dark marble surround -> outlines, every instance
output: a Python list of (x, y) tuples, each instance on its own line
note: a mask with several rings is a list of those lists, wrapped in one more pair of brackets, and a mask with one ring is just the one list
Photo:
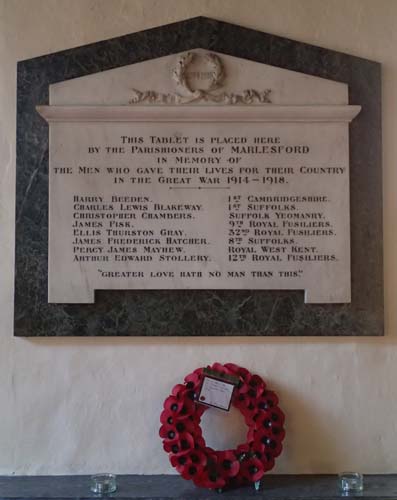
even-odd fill
[(113, 494), (103, 497), (91, 493), (89, 489), (89, 476), (72, 476), (0, 477), (0, 500), (75, 500), (100, 498), (160, 500), (225, 499), (244, 500), (248, 499), (285, 500), (333, 500), (345, 498), (363, 498), (367, 500), (384, 500), (397, 498), (397, 475), (378, 475), (364, 476), (364, 490), (361, 494), (342, 496), (338, 488), (337, 476), (331, 475), (273, 475), (265, 476), (258, 492), (254, 490), (253, 486), (241, 488), (220, 493), (195, 487), (193, 483), (175, 475), (129, 475), (117, 477), (118, 490)]
[[(17, 71), (17, 139), (15, 316), (15, 336), (22, 336), (286, 336), (364, 336), (383, 335), (382, 191), (381, 144), (381, 65), (375, 62), (203, 17), (197, 17), (172, 24), (19, 62)], [(349, 103), (362, 105), (362, 111), (350, 126), (352, 297), (351, 305), (308, 305), (303, 303), (303, 292), (253, 291), (102, 291), (96, 293), (96, 303), (92, 305), (47, 304), (48, 172), (48, 126), (35, 110), (37, 104), (48, 104), (49, 84), (196, 48), (202, 48), (349, 84)]]

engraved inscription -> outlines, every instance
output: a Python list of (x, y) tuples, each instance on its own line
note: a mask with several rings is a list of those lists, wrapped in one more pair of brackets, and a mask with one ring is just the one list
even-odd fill
[[(232, 123), (197, 124), (151, 123), (79, 123), (52, 126), (52, 146), (56, 154), (51, 158), (49, 300), (53, 302), (93, 302), (95, 289), (239, 288), (264, 289), (305, 289), (307, 302), (348, 302), (350, 298), (349, 193), (348, 147), (346, 125), (301, 123)], [(312, 132), (319, 127), (323, 129), (321, 135)]]

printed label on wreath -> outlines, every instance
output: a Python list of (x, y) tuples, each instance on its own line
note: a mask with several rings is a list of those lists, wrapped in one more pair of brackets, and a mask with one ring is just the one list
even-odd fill
[(199, 396), (198, 401), (203, 404), (221, 409), (225, 411), (229, 411), (231, 403), (231, 400), (235, 386), (234, 384), (213, 378), (205, 376), (203, 382)]

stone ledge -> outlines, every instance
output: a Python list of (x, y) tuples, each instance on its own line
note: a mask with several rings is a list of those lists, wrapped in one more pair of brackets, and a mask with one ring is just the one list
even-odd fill
[[(196, 488), (192, 482), (185, 481), (181, 477), (174, 475), (119, 475), (118, 480), (118, 490), (107, 497), (111, 498), (127, 500), (168, 500), (175, 499), (184, 500), (199, 499), (204, 500), (216, 498), (220, 500), (225, 499), (245, 500), (253, 498), (271, 500), (332, 500), (343, 498), (337, 487), (337, 477), (333, 475), (271, 475), (265, 476), (260, 492), (256, 492), (252, 486), (225, 492), (221, 494), (204, 489)], [(53, 500), (76, 500), (102, 498), (98, 495), (92, 494), (89, 489), (89, 476), (16, 476), (10, 477), (0, 476), (0, 500)], [(364, 477), (364, 492), (359, 495), (349, 495), (349, 499), (361, 497), (367, 500), (397, 499), (397, 475), (392, 475), (369, 475)]]

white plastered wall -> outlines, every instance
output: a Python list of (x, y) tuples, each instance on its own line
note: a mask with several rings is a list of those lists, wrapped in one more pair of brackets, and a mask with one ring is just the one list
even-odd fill
[[(284, 452), (278, 461), (275, 471), (281, 473), (335, 472), (349, 468), (366, 472), (397, 472), (397, 317), (396, 298), (397, 276), (397, 233), (394, 226), (397, 209), (397, 34), (397, 2), (391, 0), (187, 0), (0, 0), (0, 389), (0, 474), (54, 474), (87, 473), (106, 470), (122, 473), (172, 473), (157, 433), (162, 402), (173, 385), (194, 368), (215, 361), (233, 361), (261, 374), (280, 395), (282, 407), (287, 415), (287, 435)], [(14, 226), (16, 61), (176, 21), (199, 15), (203, 15), (379, 61), (383, 66), (383, 108), (386, 337), (380, 339), (188, 339), (17, 339), (12, 336)], [(205, 418), (204, 427), (209, 442), (219, 447), (234, 445), (243, 432), (240, 416), (234, 413), (229, 416), (213, 414)]]

